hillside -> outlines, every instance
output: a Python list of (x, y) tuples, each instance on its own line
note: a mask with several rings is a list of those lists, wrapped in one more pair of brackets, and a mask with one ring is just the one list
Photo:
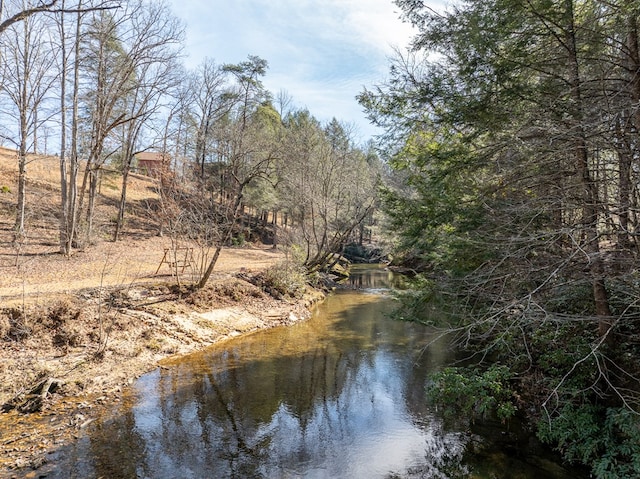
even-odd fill
[[(108, 171), (101, 181), (94, 225), (95, 230), (94, 243), (76, 251), (70, 258), (58, 254), (58, 217), (60, 205), (59, 176), (59, 162), (55, 157), (31, 157), (28, 168), (26, 239), (20, 246), (13, 243), (13, 229), (17, 197), (17, 170), (15, 153), (0, 147), (0, 272), (0, 296), (5, 300), (22, 300), (23, 295), (32, 299), (38, 299), (57, 292), (67, 292), (99, 286), (121, 286), (135, 283), (171, 280), (171, 270), (166, 263), (161, 264), (166, 249), (174, 247), (171, 237), (158, 237), (158, 225), (151, 207), (157, 199), (155, 180), (141, 175), (131, 175), (128, 188), (129, 205), (122, 239), (114, 243), (111, 239), (121, 187), (121, 176)], [(262, 269), (281, 258), (280, 254), (263, 245), (250, 245), (245, 248), (224, 249), (215, 269), (218, 275), (231, 273), (243, 267), (250, 269)], [(189, 269), (184, 275), (188, 281)]]
[[(282, 253), (262, 244), (224, 249), (208, 286), (202, 292), (189, 289), (190, 267), (176, 278), (163, 258), (173, 245), (171, 238), (158, 236), (158, 227), (150, 207), (157, 198), (153, 179), (134, 174), (128, 187), (130, 205), (122, 239), (115, 243), (110, 239), (120, 191), (120, 176), (111, 172), (102, 179), (95, 221), (96, 233), (94, 242), (66, 257), (58, 253), (59, 166), (56, 157), (31, 157), (28, 167), (28, 183), (26, 237), (22, 244), (13, 243), (13, 229), (17, 192), (17, 171), (15, 153), (0, 148), (0, 352), (0, 406), (11, 411), (0, 415), (0, 472), (31, 467), (35, 469), (47, 461), (47, 451), (77, 435), (81, 425), (74, 417), (89, 417), (91, 408), (117, 401), (122, 388), (142, 373), (154, 368), (162, 358), (192, 351), (237, 335), (292, 322), (308, 316), (310, 304), (320, 296), (310, 291), (305, 298), (275, 299), (246, 280), (283, 259)], [(47, 418), (52, 416), (69, 418), (51, 425)], [(43, 410), (26, 418), (21, 412)]]

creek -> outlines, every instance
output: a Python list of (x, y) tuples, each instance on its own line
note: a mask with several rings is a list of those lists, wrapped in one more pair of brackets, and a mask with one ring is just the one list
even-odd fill
[(540, 445), (515, 422), (505, 426), (496, 421), (457, 421), (457, 425), (445, 424), (424, 399), (429, 375), (454, 360), (445, 340), (438, 339), (435, 332), (421, 325), (393, 320), (394, 301), (386, 291), (394, 277), (383, 268), (358, 269), (351, 277), (351, 289), (336, 292), (316, 308), (312, 319), (292, 326), (263, 331), (217, 345), (197, 354), (175, 360), (141, 377), (113, 410), (90, 425), (84, 435), (57, 454), (55, 471), (46, 477), (83, 478), (413, 478), (587, 478), (583, 473), (563, 466), (555, 455)]

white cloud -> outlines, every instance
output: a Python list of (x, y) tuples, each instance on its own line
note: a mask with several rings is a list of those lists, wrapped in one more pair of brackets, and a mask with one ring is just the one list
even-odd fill
[(257, 55), (268, 61), (270, 66), (264, 83), (273, 92), (287, 90), (299, 106), (307, 106), (312, 114), (325, 121), (334, 116), (340, 120), (358, 124), (364, 137), (375, 133), (365, 119), (355, 98), (364, 85), (370, 85), (382, 79), (388, 68), (387, 57), (391, 54), (393, 46), (404, 47), (412, 34), (411, 28), (399, 19), (399, 9), (389, 0), (234, 0), (171, 0), (174, 12), (187, 23), (187, 40), (188, 66), (195, 67), (207, 56), (219, 63), (235, 63), (245, 60), (248, 54)]

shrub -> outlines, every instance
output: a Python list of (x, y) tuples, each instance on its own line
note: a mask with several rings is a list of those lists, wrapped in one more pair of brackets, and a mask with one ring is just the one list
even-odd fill
[(263, 288), (273, 296), (284, 296), (294, 298), (300, 298), (306, 292), (307, 279), (306, 270), (295, 262), (285, 260), (275, 265), (264, 272), (261, 279)]
[(69, 327), (63, 327), (56, 331), (52, 338), (52, 342), (54, 346), (61, 348), (73, 347), (78, 346), (82, 343), (82, 334), (73, 328)]
[(484, 417), (495, 413), (500, 420), (504, 422), (512, 417), (517, 409), (515, 405), (515, 394), (511, 387), (512, 373), (508, 367), (499, 365), (493, 365), (483, 372), (461, 368), (450, 367), (431, 376), (431, 382), (426, 394), (430, 401), (442, 408), (445, 416), (454, 417)]
[(635, 478), (640, 468), (640, 419), (636, 413), (624, 408), (608, 408), (603, 406), (588, 404), (579, 406), (565, 405), (556, 417), (543, 419), (539, 422), (537, 435), (543, 442), (555, 445), (567, 461), (583, 463), (591, 467), (593, 476), (599, 479)]
[(8, 338), (13, 340), (20, 341), (27, 338), (32, 334), (32, 330), (27, 323), (26, 318), (22, 311), (18, 309), (12, 308), (4, 311), (8, 317), (9, 325), (9, 330), (7, 334)]
[(66, 300), (60, 300), (53, 305), (49, 310), (47, 314), (47, 321), (50, 328), (55, 330), (62, 327), (70, 320), (74, 320), (78, 318), (80, 314), (80, 310), (77, 308), (70, 302)]

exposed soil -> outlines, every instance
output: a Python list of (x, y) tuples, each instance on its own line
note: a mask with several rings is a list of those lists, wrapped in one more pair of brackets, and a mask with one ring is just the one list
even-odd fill
[[(205, 290), (195, 291), (188, 286), (197, 270), (196, 259), (172, 269), (169, 264), (176, 241), (156, 235), (158, 229), (146, 206), (155, 200), (154, 180), (140, 176), (134, 177), (128, 189), (131, 202), (127, 227), (121, 241), (108, 241), (115, 210), (115, 200), (119, 195), (118, 177), (103, 180), (96, 222), (96, 240), (68, 258), (58, 253), (56, 209), (58, 204), (56, 159), (35, 157), (29, 169), (27, 236), (17, 244), (13, 232), (16, 182), (15, 165), (11, 152), (0, 152), (0, 402), (9, 412), (0, 413), (0, 477), (41, 477), (41, 466), (47, 461), (48, 453), (78, 436), (98, 409), (119, 401), (122, 390), (142, 374), (159, 366), (163, 359), (188, 353), (242, 334), (294, 322), (307, 317), (310, 305), (322, 296), (311, 290), (301, 299), (274, 298), (250, 282), (252, 276), (282, 260), (284, 255), (267, 245), (255, 244), (246, 247), (224, 249), (216, 265), (215, 272)], [(182, 242), (181, 247), (196, 247)]]

